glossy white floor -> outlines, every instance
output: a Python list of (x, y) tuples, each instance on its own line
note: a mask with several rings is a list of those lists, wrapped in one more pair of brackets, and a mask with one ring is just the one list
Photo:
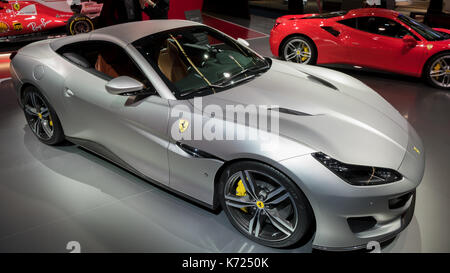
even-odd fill
[[(311, 252), (311, 243), (295, 249), (281, 250), (263, 247), (248, 240), (233, 228), (222, 211), (216, 214), (159, 189), (98, 157), (74, 146), (49, 147), (38, 142), (28, 127), (16, 100), (10, 81), (3, 81), (0, 86), (0, 252), (68, 252), (65, 247), (69, 241), (79, 241), (84, 252)], [(427, 158), (425, 176), (418, 189), (415, 215), (410, 225), (391, 243), (383, 248), (382, 252), (450, 252), (450, 237), (449, 233), (450, 217), (448, 210), (450, 206), (449, 168), (450, 150), (450, 93), (428, 87), (419, 80), (398, 76), (346, 71), (371, 86), (395, 106), (413, 125), (424, 140)], [(271, 21), (254, 16), (251, 21), (236, 20), (237, 24), (250, 24), (259, 31), (269, 32)], [(268, 38), (250, 40), (252, 47), (264, 55), (269, 55)]]

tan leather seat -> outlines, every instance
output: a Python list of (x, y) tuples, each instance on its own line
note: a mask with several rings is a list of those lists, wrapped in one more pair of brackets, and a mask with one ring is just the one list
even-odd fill
[(96, 70), (103, 73), (112, 78), (116, 78), (120, 76), (127, 76), (132, 78), (144, 84), (145, 89), (148, 85), (148, 81), (144, 75), (134, 63), (128, 55), (122, 49), (115, 47), (103, 49), (98, 55), (95, 65)]
[(113, 78), (119, 77), (119, 73), (112, 67), (112, 65), (108, 63), (105, 59), (102, 54), (99, 54), (96, 62), (95, 67), (96, 70), (105, 74)]
[(168, 79), (172, 82), (176, 82), (186, 77), (187, 73), (187, 68), (181, 58), (179, 50), (176, 44), (168, 40), (167, 40), (166, 44), (166, 48), (161, 50), (158, 59), (158, 65), (160, 69)]

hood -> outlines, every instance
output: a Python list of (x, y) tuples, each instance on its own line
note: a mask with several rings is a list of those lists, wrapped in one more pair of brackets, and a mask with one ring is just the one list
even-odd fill
[(210, 104), (220, 105), (224, 110), (226, 105), (266, 105), (272, 108), (280, 108), (280, 135), (301, 143), (317, 151), (321, 151), (337, 159), (347, 163), (390, 168), (397, 169), (401, 163), (408, 145), (409, 126), (407, 121), (387, 102), (374, 91), (359, 81), (345, 74), (324, 68), (306, 65), (301, 65), (274, 60), (272, 67), (269, 71), (246, 83), (213, 95), (203, 97), (203, 106)]

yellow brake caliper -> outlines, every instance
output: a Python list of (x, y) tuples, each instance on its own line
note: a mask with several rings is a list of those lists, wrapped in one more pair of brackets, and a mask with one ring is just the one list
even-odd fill
[[(306, 53), (310, 52), (309, 51), (308, 47), (306, 46), (303, 47), (303, 52)], [(302, 62), (303, 62), (309, 57), (305, 56), (304, 56), (301, 58)]]
[[(442, 68), (441, 67), (440, 63), (437, 63), (435, 67), (433, 69), (434, 71), (438, 71)], [(440, 77), (438, 76), (433, 76), (437, 79)]]
[[(240, 196), (241, 197), (246, 196), (246, 191), (243, 183), (242, 180), (239, 180), (236, 190), (236, 196)], [(240, 209), (246, 213), (248, 212), (247, 208), (243, 207), (245, 208), (242, 208)]]
[(50, 113), (48, 117), (49, 119), (49, 124), (52, 128), (53, 127), (53, 123)]

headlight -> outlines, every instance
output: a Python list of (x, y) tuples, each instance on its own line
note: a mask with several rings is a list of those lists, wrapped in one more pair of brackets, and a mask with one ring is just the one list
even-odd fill
[(398, 181), (402, 179), (402, 175), (396, 171), (391, 169), (384, 168), (380, 168), (368, 166), (363, 166), (346, 164), (334, 159), (327, 155), (321, 152), (318, 152), (311, 155), (334, 173), (342, 179), (352, 185), (361, 186), (365, 186), (385, 184), (394, 182)]

